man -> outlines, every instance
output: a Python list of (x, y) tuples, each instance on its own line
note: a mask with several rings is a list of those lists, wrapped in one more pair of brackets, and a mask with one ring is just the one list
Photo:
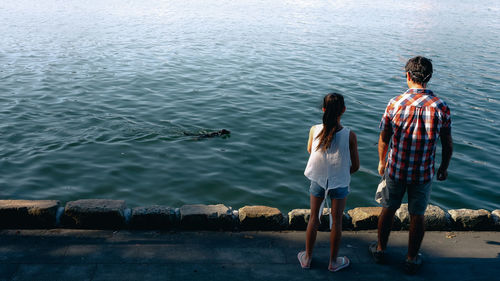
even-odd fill
[(425, 87), (432, 76), (433, 70), (431, 60), (418, 56), (409, 60), (405, 66), (406, 78), (409, 89), (404, 93), (390, 100), (384, 114), (380, 125), (381, 131), (378, 144), (379, 160), (378, 173), (385, 176), (388, 195), (382, 197), (382, 209), (378, 222), (378, 241), (371, 244), (369, 249), (377, 263), (383, 263), (386, 248), (395, 213), (400, 206), (404, 194), (408, 191), (408, 207), (410, 215), (409, 241), (405, 267), (406, 272), (412, 274), (418, 270), (422, 263), (422, 259), (419, 250), (424, 234), (424, 215), (430, 196), (432, 179), (434, 174), (434, 158), (438, 138), (441, 138), (442, 152), (442, 159), (441, 164), (437, 171), (437, 179), (443, 182), (447, 177), (447, 170), (452, 154), (451, 120), (449, 106)]

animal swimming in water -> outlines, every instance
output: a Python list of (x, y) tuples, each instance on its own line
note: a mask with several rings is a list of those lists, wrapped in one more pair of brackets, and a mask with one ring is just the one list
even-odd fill
[(218, 137), (218, 136), (225, 137), (229, 137), (230, 135), (230, 131), (225, 129), (222, 129), (222, 130), (211, 132), (204, 132), (193, 134), (195, 133), (184, 132), (184, 135), (189, 136), (196, 136), (198, 140), (207, 138)]

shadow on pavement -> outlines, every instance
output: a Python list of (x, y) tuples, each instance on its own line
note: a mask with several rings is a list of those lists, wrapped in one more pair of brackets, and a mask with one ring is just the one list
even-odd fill
[(305, 233), (292, 231), (286, 232), (170, 232), (148, 231), (115, 231), (54, 229), (50, 230), (0, 230), (0, 280), (232, 280), (364, 280), (497, 280), (500, 266), (499, 243), (492, 239), (497, 233), (458, 233), (456, 238), (446, 239), (444, 233), (428, 232), (423, 244), (424, 265), (417, 276), (409, 276), (403, 273), (403, 261), (406, 253), (407, 233), (395, 231), (391, 235), (388, 251), (388, 265), (375, 265), (368, 252), (368, 244), (376, 238), (376, 231), (344, 232), (339, 255), (347, 255), (352, 261), (351, 267), (336, 273), (327, 272), (329, 253), (329, 233), (319, 231), (311, 269), (306, 271), (300, 268), (296, 255), (304, 246)]

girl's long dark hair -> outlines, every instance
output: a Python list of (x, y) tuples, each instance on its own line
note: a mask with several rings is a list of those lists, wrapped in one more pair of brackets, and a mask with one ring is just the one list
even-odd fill
[(340, 124), (338, 122), (338, 118), (342, 113), (345, 106), (343, 95), (335, 93), (330, 93), (325, 96), (323, 102), (323, 107), (325, 110), (323, 116), (323, 129), (316, 138), (319, 139), (319, 143), (317, 149), (326, 151), (330, 146), (334, 138), (336, 130)]

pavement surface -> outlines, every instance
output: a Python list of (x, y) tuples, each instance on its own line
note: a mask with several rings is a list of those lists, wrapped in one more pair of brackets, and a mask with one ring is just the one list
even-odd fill
[(500, 280), (500, 232), (427, 232), (422, 247), (424, 263), (419, 274), (411, 276), (404, 273), (403, 268), (408, 232), (404, 231), (395, 231), (391, 233), (388, 252), (388, 264), (380, 265), (373, 262), (368, 251), (368, 244), (376, 239), (376, 231), (343, 232), (342, 246), (339, 254), (349, 256), (352, 266), (336, 273), (327, 271), (329, 250), (328, 232), (319, 232), (311, 268), (307, 270), (301, 269), (296, 256), (304, 247), (305, 231), (269, 232), (170, 232), (148, 231), (117, 231), (54, 229), (50, 230), (0, 230), (0, 280), (287, 280), (485, 280)]

